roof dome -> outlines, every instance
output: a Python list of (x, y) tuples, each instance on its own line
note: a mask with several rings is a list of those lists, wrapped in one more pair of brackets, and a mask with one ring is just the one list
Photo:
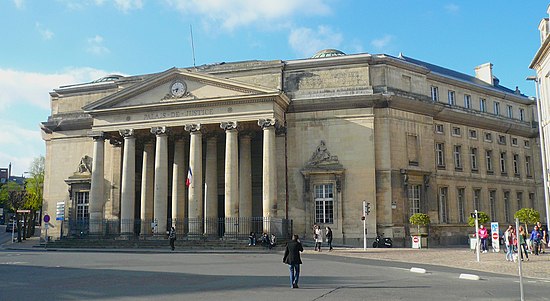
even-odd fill
[(319, 58), (334, 57), (347, 55), (341, 51), (334, 49), (325, 49), (320, 51), (319, 51), (310, 58)]

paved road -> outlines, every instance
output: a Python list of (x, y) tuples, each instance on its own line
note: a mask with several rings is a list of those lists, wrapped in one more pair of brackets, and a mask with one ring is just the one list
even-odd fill
[[(517, 277), (479, 272), (482, 281), (459, 280), (459, 274), (472, 271), (439, 266), (426, 266), (427, 274), (410, 273), (411, 264), (310, 252), (306, 252), (299, 289), (289, 289), (288, 268), (281, 262), (281, 252), (236, 252), (180, 253), (140, 251), (124, 252), (91, 252), (26, 250), (2, 250), (0, 254), (0, 300), (278, 300), (493, 300), (519, 300), (519, 287)], [(550, 300), (550, 282), (543, 279), (525, 281), (526, 300)]]

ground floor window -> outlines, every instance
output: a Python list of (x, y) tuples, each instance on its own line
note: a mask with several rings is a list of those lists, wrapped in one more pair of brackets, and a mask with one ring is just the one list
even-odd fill
[(420, 207), (421, 189), (421, 185), (410, 185), (408, 191), (410, 214), (411, 216), (416, 213), (420, 213)]
[(81, 220), (88, 219), (89, 217), (89, 192), (75, 192), (76, 208), (76, 216), (77, 220)]
[(448, 188), (446, 187), (440, 187), (439, 190), (439, 197), (440, 217), (440, 222), (443, 223), (448, 223)]
[(332, 224), (334, 217), (334, 203), (333, 184), (320, 184), (315, 186), (315, 223)]

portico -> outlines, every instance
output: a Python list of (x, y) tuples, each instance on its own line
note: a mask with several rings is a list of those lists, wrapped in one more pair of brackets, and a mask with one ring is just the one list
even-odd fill
[[(94, 154), (89, 205), (90, 211), (90, 234), (101, 234), (101, 229), (92, 225), (99, 225), (104, 217), (102, 209), (107, 201), (105, 197), (104, 152), (107, 141), (118, 141), (122, 146), (121, 165), (120, 234), (155, 234), (164, 235), (169, 226), (175, 226), (180, 234), (197, 235), (214, 235), (222, 231), (224, 235), (244, 234), (251, 230), (251, 219), (257, 217), (266, 218), (262, 230), (269, 232), (269, 219), (278, 218), (276, 204), (277, 191), (276, 156), (276, 130), (284, 120), (284, 112), (289, 102), (287, 97), (278, 90), (272, 90), (197, 74), (177, 69), (171, 69), (156, 77), (85, 106), (84, 110), (93, 117)], [(252, 183), (252, 165), (262, 170), (260, 186)], [(214, 226), (219, 218), (225, 218), (225, 227)], [(251, 146), (262, 144), (261, 148)]]

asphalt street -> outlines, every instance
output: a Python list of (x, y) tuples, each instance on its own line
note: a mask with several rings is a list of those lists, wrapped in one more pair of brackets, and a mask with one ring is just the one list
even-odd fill
[[(477, 273), (483, 279), (476, 281), (459, 279), (459, 275), (470, 271), (438, 266), (424, 266), (428, 273), (422, 274), (409, 272), (412, 265), (407, 263), (334, 256), (326, 254), (304, 254), (301, 279), (299, 289), (290, 289), (287, 266), (282, 264), (282, 252), (199, 252), (195, 253), (143, 252), (91, 252), (28, 250), (1, 250), (0, 255), (0, 275), (4, 276), (0, 284), (0, 300), (279, 300), (494, 300), (520, 300), (518, 277), (486, 273)], [(550, 300), (550, 283), (543, 280), (530, 280), (525, 283), (525, 300)]]

